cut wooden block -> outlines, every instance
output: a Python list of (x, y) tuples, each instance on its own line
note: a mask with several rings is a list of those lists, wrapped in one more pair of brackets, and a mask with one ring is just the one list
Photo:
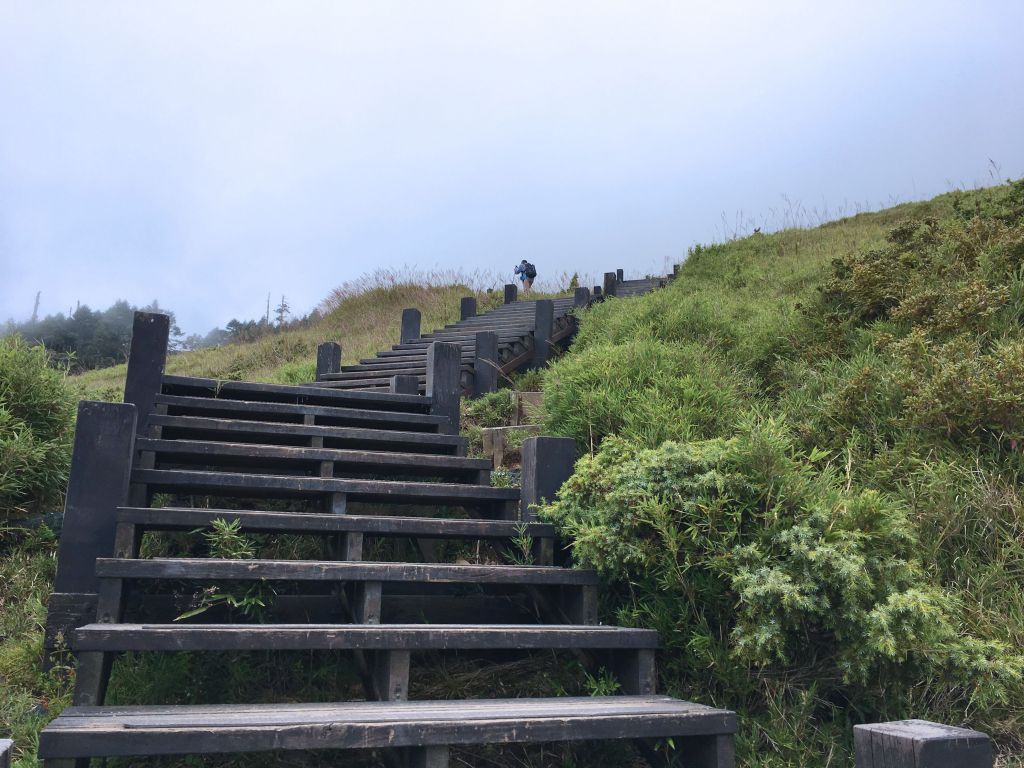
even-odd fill
[(854, 726), (855, 758), (857, 768), (992, 768), (993, 762), (992, 744), (988, 735), (978, 731), (921, 720), (906, 720)]

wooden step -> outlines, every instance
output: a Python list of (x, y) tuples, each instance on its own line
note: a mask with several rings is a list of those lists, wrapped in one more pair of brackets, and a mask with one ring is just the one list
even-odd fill
[(265, 580), (311, 582), (345, 582), (486, 584), (595, 587), (598, 582), (596, 572), (547, 566), (457, 565), (429, 563), (384, 563), (353, 561), (239, 560), (207, 558), (155, 558), (151, 559), (97, 558), (96, 573), (101, 579), (186, 580), (192, 581), (221, 580)]
[(257, 625), (218, 624), (90, 624), (75, 630), (71, 647), (77, 651), (194, 651), (315, 650), (427, 650), (652, 649), (657, 648), (657, 633), (653, 630), (581, 625), (432, 625), (416, 624), (364, 625), (342, 624), (331, 625), (289, 624)]
[(247, 442), (271, 445), (309, 445), (311, 440), (320, 439), (324, 447), (347, 448), (458, 455), (464, 454), (468, 441), (461, 436), (363, 428), (289, 424), (191, 416), (175, 416), (152, 414), (148, 421), (150, 427), (161, 427), (161, 437), (168, 439), (204, 439), (225, 442)]
[[(355, 366), (346, 366), (346, 370), (339, 373), (324, 374), (320, 377), (319, 381), (341, 381), (349, 379), (365, 378), (367, 373), (389, 377), (393, 375), (425, 375), (427, 366), (397, 366), (386, 371), (372, 369), (368, 371), (364, 371)], [(461, 371), (471, 371), (472, 367), (468, 365), (462, 365)]]
[[(319, 535), (330, 535), (338, 533), (359, 533), (371, 537), (405, 537), (472, 540), (485, 539), (506, 540), (525, 535), (535, 540), (554, 540), (555, 532), (553, 526), (541, 523), (519, 523), (514, 521), (458, 519), (396, 516), (342, 515), (323, 513), (293, 513), (172, 507), (153, 508), (137, 507), (123, 507), (116, 510), (115, 519), (119, 526), (130, 526), (131, 530), (123, 532), (119, 529), (119, 541), (133, 541), (138, 533), (148, 530), (192, 530), (211, 527), (213, 520), (238, 521), (242, 531), (253, 533), (285, 533)], [(134, 550), (118, 555), (122, 557), (136, 557)]]
[(153, 453), (157, 469), (162, 464), (230, 465), (234, 467), (307, 470), (315, 474), (322, 474), (326, 462), (333, 476), (346, 472), (433, 477), (490, 486), (490, 460), (474, 459), (457, 456), (329, 448), (315, 448), (194, 440), (169, 440), (139, 437), (135, 443), (136, 450)]
[(520, 494), (519, 489), (464, 484), (367, 480), (344, 478), (258, 474), (239, 472), (220, 472), (189, 470), (136, 469), (132, 473), (132, 482), (147, 486), (152, 491), (241, 496), (270, 496), (282, 498), (305, 498), (341, 494), (347, 497), (347, 501), (486, 507), (499, 516), (517, 511)]
[(287, 385), (226, 381), (211, 379), (169, 375), (164, 375), (162, 390), (164, 394), (275, 402), (327, 405), (377, 410), (387, 410), (418, 413), (428, 413), (432, 402), (431, 398), (418, 395), (403, 395), (388, 393), (334, 393), (309, 385)]
[(736, 716), (731, 712), (660, 696), (597, 696), (535, 699), (222, 705), (188, 705), (100, 707), (69, 707), (40, 733), (39, 754), (42, 759), (272, 751), (281, 750), (420, 747), (424, 746), (637, 738), (670, 738), (689, 759), (688, 768), (731, 768), (731, 738), (736, 729)]
[(323, 426), (359, 426), (377, 429), (394, 429), (408, 431), (436, 432), (439, 426), (446, 422), (443, 417), (429, 414), (347, 408), (320, 405), (280, 403), (174, 395), (158, 395), (155, 399), (156, 405), (165, 407), (167, 415), (194, 415), (257, 421), (278, 421), (284, 423), (311, 423)]

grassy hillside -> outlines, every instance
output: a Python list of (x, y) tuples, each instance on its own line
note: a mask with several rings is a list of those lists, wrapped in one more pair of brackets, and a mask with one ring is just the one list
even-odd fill
[(575, 538), (574, 557), (606, 575), (608, 618), (660, 630), (662, 685), (673, 694), (741, 710), (741, 758), (756, 765), (852, 765), (850, 727), (854, 723), (912, 716), (974, 725), (999, 737), (1005, 763), (1021, 764), (1024, 681), (1024, 496), (1020, 489), (1024, 425), (1024, 182), (851, 217), (808, 231), (791, 230), (695, 249), (670, 288), (637, 300), (607, 302), (586, 313), (574, 350), (545, 374), (547, 430), (575, 437), (586, 454), (560, 500), (543, 513)]

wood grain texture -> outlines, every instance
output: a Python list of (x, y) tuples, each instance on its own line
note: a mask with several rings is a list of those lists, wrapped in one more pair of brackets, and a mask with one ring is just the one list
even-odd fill
[(590, 739), (680, 737), (731, 734), (737, 727), (734, 713), (663, 697), (618, 696), (496, 700), (194, 706), (68, 708), (42, 732), (39, 753), (44, 758), (265, 751), (269, 750), (371, 748)]

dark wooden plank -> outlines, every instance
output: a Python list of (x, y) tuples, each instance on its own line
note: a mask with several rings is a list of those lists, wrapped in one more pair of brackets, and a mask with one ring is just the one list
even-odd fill
[(322, 462), (331, 462), (337, 470), (362, 470), (374, 473), (402, 473), (416, 475), (454, 477), (482, 483), (481, 473), (489, 469), (491, 465), (487, 459), (478, 459), (447, 455), (327, 448), (316, 448), (193, 440), (169, 440), (138, 437), (135, 450), (153, 453), (156, 460), (166, 460), (178, 463), (214, 463), (228, 461), (236, 466), (257, 466), (261, 467), (288, 466), (316, 467)]
[(288, 418), (301, 423), (303, 416), (312, 416), (328, 426), (349, 425), (364, 426), (381, 429), (403, 429), (415, 431), (433, 431), (442, 420), (429, 414), (358, 409), (319, 405), (280, 403), (171, 395), (158, 395), (155, 399), (156, 404), (166, 406), (168, 415), (206, 415), (257, 421), (266, 416)]
[(307, 385), (290, 385), (229, 381), (172, 375), (164, 375), (163, 380), (163, 393), (213, 397), (225, 399), (260, 400), (277, 402), (305, 403), (412, 412), (428, 412), (430, 404), (429, 400), (419, 396), (384, 393), (333, 393), (311, 384)]
[(421, 314), (419, 310), (414, 308), (408, 308), (403, 310), (401, 318), (400, 339), (403, 342), (418, 338), (421, 331)]
[(194, 624), (89, 624), (74, 631), (71, 647), (77, 651), (250, 651), (267, 649), (290, 650), (339, 650), (350, 649), (373, 650), (533, 650), (548, 649), (637, 650), (653, 651), (657, 644), (657, 632), (647, 630), (602, 626), (549, 625), (415, 625), (401, 624), (377, 625), (355, 624), (311, 625), (268, 624), (264, 625)]
[(362, 702), (358, 703), (137, 707), (70, 707), (42, 731), (39, 752), (43, 759), (68, 757), (243, 752), (283, 749), (366, 748), (595, 739), (676, 737), (734, 734), (736, 727), (735, 713), (667, 698), (615, 696), (433, 702)]
[(154, 415), (150, 423), (163, 429), (163, 437), (173, 439), (196, 437), (228, 441), (232, 438), (249, 438), (254, 442), (277, 444), (282, 442), (281, 438), (322, 438), (326, 444), (335, 447), (378, 448), (384, 447), (435, 453), (459, 453), (468, 444), (466, 439), (455, 435), (350, 427), (342, 427), (235, 420), (209, 417)]
[(299, 581), (353, 581), (448, 583), (468, 583), (590, 586), (598, 584), (596, 573), (589, 571), (541, 566), (452, 565), (446, 564), (260, 560), (226, 560), (210, 558), (158, 558), (141, 560), (133, 559), (100, 558), (96, 564), (97, 575), (104, 579), (167, 579), (200, 580), (216, 579), (253, 580), (265, 579)]
[(342, 516), (323, 513), (292, 513), (165, 507), (160, 509), (146, 508), (120, 508), (116, 515), (118, 521), (132, 523), (146, 530), (189, 530), (210, 525), (213, 520), (239, 521), (243, 530), (251, 532), (332, 533), (359, 532), (372, 536), (400, 536), (453, 539), (505, 539), (517, 536), (521, 531), (535, 539), (550, 539), (555, 537), (554, 526), (532, 522), (524, 528), (515, 521), (390, 516), (346, 515)]
[(306, 497), (322, 494), (346, 494), (350, 501), (426, 504), (484, 505), (516, 503), (519, 498), (519, 489), (452, 483), (405, 482), (285, 475), (156, 469), (139, 469), (132, 472), (132, 481), (145, 485), (154, 490), (193, 493), (270, 494), (282, 497)]

